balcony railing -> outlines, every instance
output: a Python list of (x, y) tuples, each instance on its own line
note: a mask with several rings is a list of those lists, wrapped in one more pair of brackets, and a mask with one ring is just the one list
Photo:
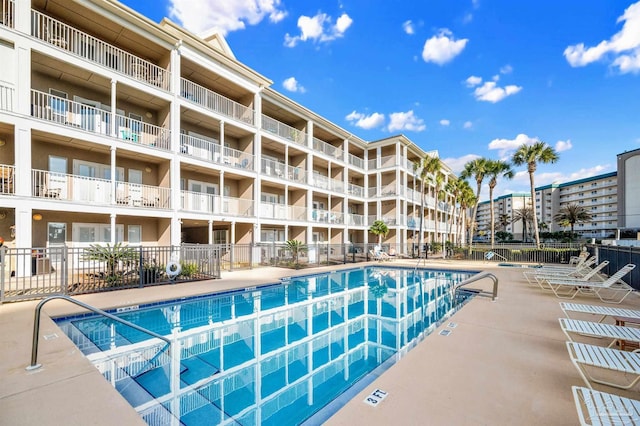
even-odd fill
[(377, 196), (377, 188), (375, 187), (369, 187), (367, 193), (368, 198), (373, 198)]
[(6, 26), (10, 28), (14, 28), (15, 16), (15, 0), (0, 0), (0, 25)]
[(218, 143), (184, 134), (180, 134), (180, 150), (181, 154), (206, 161), (216, 163), (222, 163), (221, 149), (221, 145)]
[(306, 184), (307, 182), (307, 176), (306, 172), (302, 167), (287, 166), (288, 175), (288, 179), (293, 182), (301, 183), (302, 184)]
[[(98, 134), (111, 136), (110, 122), (115, 118), (113, 114), (98, 108), (69, 100), (31, 89), (31, 113), (33, 117), (63, 125), (67, 127)], [(119, 115), (115, 115), (116, 129), (116, 137), (128, 143), (143, 145), (167, 151), (170, 151), (170, 130)]]
[(180, 96), (185, 99), (206, 109), (247, 124), (254, 125), (254, 110), (250, 107), (241, 104), (202, 86), (185, 79), (181, 78)]
[(365, 165), (365, 160), (350, 153), (348, 155), (348, 160), (350, 165), (352, 165), (361, 169), (364, 169)]
[(224, 147), (222, 151), (223, 152), (222, 163), (225, 165), (241, 169), (252, 171), (254, 168), (254, 155), (238, 150), (228, 147)]
[(325, 210), (319, 209), (312, 209), (311, 214), (311, 221), (321, 223), (340, 224), (344, 224), (344, 217), (343, 213), (339, 212)]
[(282, 163), (269, 159), (261, 159), (261, 173), (267, 176), (277, 177), (283, 179), (286, 175), (285, 171), (286, 169), (286, 165)]
[(336, 147), (326, 142), (314, 137), (313, 140), (313, 146), (314, 150), (321, 152), (325, 154), (330, 157), (336, 158), (338, 160), (343, 161), (343, 153), (342, 149)]
[(345, 191), (344, 187), (345, 189), (344, 181), (339, 179), (330, 179), (330, 186), (332, 191), (340, 193), (344, 193)]
[(217, 213), (221, 212), (221, 199), (220, 195), (211, 194), (199, 192), (186, 191), (182, 190), (181, 193), (181, 209), (185, 211), (207, 213)]
[(317, 188), (329, 190), (330, 188), (330, 184), (329, 179), (328, 177), (317, 172), (313, 172), (313, 180), (311, 184), (313, 186)]
[(0, 83), (0, 110), (9, 111), (14, 111), (14, 103), (15, 89), (13, 85), (9, 85), (9, 83)]
[(8, 165), (0, 164), (0, 194), (5, 195), (11, 195), (15, 194), (14, 183), (15, 167), (12, 165)]
[(232, 197), (225, 196), (222, 200), (222, 213), (225, 214), (235, 216), (250, 217), (254, 217), (254, 204), (253, 200), (249, 199), (236, 198)]
[(306, 221), (307, 219), (307, 210), (309, 210), (305, 207), (297, 206), (289, 206), (289, 220)]
[(348, 194), (357, 197), (364, 197), (365, 190), (364, 187), (353, 184), (348, 184)]
[(383, 168), (392, 167), (396, 165), (396, 157), (395, 155), (391, 155), (389, 156), (381, 157), (380, 168)]
[(370, 159), (367, 161), (368, 169), (369, 170), (375, 170), (377, 167), (377, 159), (373, 158), (375, 159)]
[(350, 226), (364, 226), (365, 224), (364, 216), (363, 215), (353, 214), (351, 213), (346, 215), (346, 224)]
[[(104, 205), (112, 204), (112, 181), (106, 179), (38, 170), (32, 170), (32, 197), (56, 200), (63, 200)], [(118, 181), (114, 183), (116, 189), (114, 201), (115, 205), (148, 208), (170, 209), (170, 189), (161, 187), (130, 183)]]
[(289, 210), (287, 205), (277, 203), (261, 202), (259, 206), (259, 215), (261, 218), (278, 219), (286, 220), (288, 217), (287, 215)]
[(306, 145), (306, 133), (293, 127), (262, 114), (262, 129), (268, 132), (279, 136), (300, 145)]
[(32, 23), (31, 28), (32, 36), (49, 44), (89, 61), (120, 73), (134, 79), (167, 91), (169, 90), (170, 72), (152, 63), (76, 29), (33, 9), (31, 13)]
[(394, 182), (393, 184), (389, 184), (382, 187), (381, 190), (380, 196), (384, 197), (385, 196), (393, 196), (398, 195), (396, 185)]

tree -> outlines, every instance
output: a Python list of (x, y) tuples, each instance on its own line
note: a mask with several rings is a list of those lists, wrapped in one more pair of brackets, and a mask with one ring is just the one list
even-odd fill
[(554, 220), (561, 225), (565, 224), (565, 226), (569, 225), (571, 230), (571, 234), (574, 234), (574, 227), (576, 223), (587, 223), (592, 221), (592, 215), (583, 207), (577, 204), (573, 203), (561, 208), (554, 216)]
[(487, 163), (487, 172), (486, 174), (489, 179), (490, 218), (491, 230), (491, 247), (493, 248), (495, 244), (495, 219), (494, 206), (493, 191), (497, 184), (497, 180), (499, 176), (508, 179), (513, 179), (514, 174), (510, 164), (504, 161), (498, 160), (489, 160)]
[(435, 206), (434, 210), (435, 214), (435, 219), (434, 223), (435, 229), (435, 242), (438, 243), (440, 242), (439, 224), (439, 202), (444, 200), (446, 196), (444, 189), (444, 183), (445, 175), (438, 169), (435, 173), (434, 179), (435, 191)]
[[(460, 245), (462, 245), (464, 225), (466, 222), (468, 211), (469, 208), (476, 203), (476, 198), (474, 194), (472, 189), (467, 181), (460, 179), (461, 185), (461, 189), (459, 199), (461, 214), (459, 218), (459, 236), (458, 240)], [(469, 224), (469, 229), (471, 229), (471, 224)], [(473, 219), (470, 221), (473, 222)]]
[(302, 241), (296, 240), (287, 240), (286, 243), (286, 248), (291, 252), (296, 268), (300, 267), (299, 266), (299, 254), (307, 249), (306, 245)]
[(506, 227), (511, 223), (512, 223), (509, 214), (500, 214), (498, 218), (495, 223), (496, 226), (499, 231), (506, 231)]
[(450, 175), (444, 190), (449, 194), (450, 194), (453, 210), (449, 216), (449, 228), (447, 232), (447, 235), (451, 236), (452, 234), (453, 223), (455, 214), (455, 208), (457, 204), (462, 190), (462, 186), (461, 182), (465, 182), (464, 181), (451, 177)]
[(535, 199), (535, 189), (534, 176), (538, 163), (550, 164), (557, 162), (559, 157), (555, 150), (544, 142), (538, 141), (530, 145), (526, 144), (521, 145), (513, 155), (512, 162), (517, 166), (526, 164), (529, 175), (532, 206), (533, 224), (536, 247), (540, 248), (540, 242)]
[(523, 241), (526, 242), (527, 238), (527, 224), (532, 223), (533, 212), (531, 208), (527, 206), (522, 207), (522, 208), (514, 210), (512, 222), (513, 223), (520, 221), (522, 221), (523, 231)]
[(476, 182), (477, 186), (475, 201), (471, 218), (471, 221), (469, 233), (469, 250), (471, 250), (473, 239), (476, 216), (479, 202), (482, 183), (487, 172), (488, 160), (484, 158), (477, 158), (466, 163), (463, 170), (460, 175), (460, 178), (465, 179), (473, 178)]
[(381, 245), (382, 241), (381, 242), (382, 237), (387, 235), (389, 231), (389, 229), (385, 222), (381, 220), (377, 220), (369, 227), (369, 232), (377, 236), (378, 238), (378, 245)]
[(418, 177), (421, 184), (421, 188), (420, 192), (421, 196), (421, 204), (419, 228), (419, 251), (422, 246), (423, 236), (424, 210), (425, 204), (425, 185), (433, 174), (441, 169), (440, 158), (426, 154), (425, 157), (413, 164), (414, 176)]

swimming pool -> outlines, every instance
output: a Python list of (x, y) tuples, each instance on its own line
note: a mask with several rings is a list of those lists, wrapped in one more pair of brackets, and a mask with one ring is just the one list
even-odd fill
[(452, 294), (453, 285), (475, 273), (375, 266), (283, 279), (281, 283), (219, 294), (139, 306), (128, 306), (109, 312), (171, 339), (173, 347), (168, 351), (166, 343), (103, 317), (91, 314), (55, 319), (61, 328), (150, 425), (178, 424), (191, 425), (229, 424), (252, 425), (319, 423), (330, 415), (352, 395), (372, 381), (379, 372), (398, 360), (414, 345), (457, 309), (468, 295)]

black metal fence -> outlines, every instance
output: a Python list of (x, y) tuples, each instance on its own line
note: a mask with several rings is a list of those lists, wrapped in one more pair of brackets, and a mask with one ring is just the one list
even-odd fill
[(191, 245), (156, 247), (134, 247), (117, 244), (113, 246), (94, 245), (87, 248), (71, 248), (66, 246), (31, 249), (10, 249), (6, 247), (0, 247), (0, 303), (4, 302), (38, 298), (54, 294), (72, 295), (150, 286), (180, 282), (220, 278), (220, 250), (218, 246), (204, 245)]
[(640, 247), (631, 247), (600, 245), (588, 245), (587, 250), (593, 255), (597, 256), (598, 262), (606, 260), (610, 262), (602, 271), (608, 275), (612, 275), (627, 264), (635, 264), (636, 268), (631, 271), (631, 273), (622, 279), (636, 290), (640, 290)]

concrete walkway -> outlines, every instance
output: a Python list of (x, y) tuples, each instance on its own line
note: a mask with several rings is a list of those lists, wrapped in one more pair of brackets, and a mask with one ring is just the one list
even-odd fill
[[(450, 425), (577, 424), (578, 420), (570, 387), (584, 384), (570, 361), (557, 319), (562, 315), (557, 298), (527, 283), (520, 268), (502, 268), (480, 262), (474, 263), (443, 260), (428, 260), (428, 267), (452, 269), (490, 270), (500, 279), (499, 300), (477, 297), (456, 313), (450, 321), (458, 324), (446, 338), (435, 331), (327, 421), (331, 425), (389, 425), (404, 424), (427, 425)], [(86, 359), (49, 318), (79, 311), (76, 307), (64, 301), (53, 301), (45, 306), (42, 322), (38, 362), (44, 366), (35, 372), (24, 371), (30, 360), (34, 308), (37, 302), (10, 303), (0, 306), (0, 425), (125, 425), (144, 424), (135, 411)], [(79, 300), (102, 309), (270, 283), (283, 276), (293, 275), (291, 270), (262, 268), (248, 271), (225, 272), (220, 280), (79, 296)], [(362, 400), (377, 387), (389, 394), (376, 408), (365, 404)], [(596, 384), (595, 389), (640, 399), (637, 388), (626, 392)], [(621, 306), (640, 310), (640, 299), (634, 293)], [(491, 280), (483, 280), (470, 287), (491, 289)], [(576, 298), (576, 302), (596, 304), (597, 299), (585, 296)], [(391, 265), (403, 265), (400, 260)], [(414, 267), (415, 262), (405, 262)], [(447, 322), (439, 328), (447, 328)]]

